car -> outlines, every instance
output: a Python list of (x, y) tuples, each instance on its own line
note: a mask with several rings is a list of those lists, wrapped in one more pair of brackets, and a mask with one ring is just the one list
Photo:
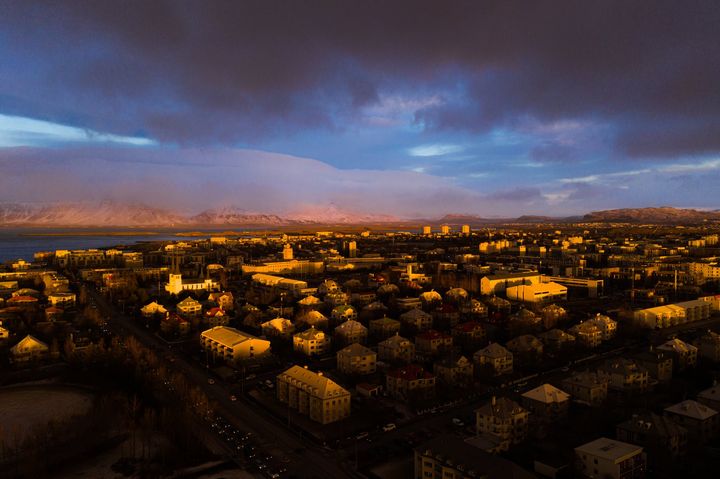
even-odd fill
[(457, 426), (462, 427), (464, 426), (464, 422), (461, 419), (457, 418), (453, 418), (452, 421), (453, 424)]
[(571, 369), (569, 367), (565, 366), (566, 367), (562, 367), (561, 370), (563, 372), (567, 372)]
[(231, 401), (237, 401), (237, 397), (235, 395), (231, 395), (230, 398)]
[(212, 384), (211, 385), (215, 384), (215, 380), (211, 378), (208, 379), (208, 384)]
[(256, 378), (256, 375), (254, 374), (250, 374), (245, 377), (245, 380), (251, 380)]
[(385, 425), (382, 428), (384, 432), (389, 432), (394, 430), (397, 428), (395, 424), (393, 423), (389, 423)]
[(360, 432), (356, 437), (357, 440), (360, 440), (368, 437), (368, 432)]

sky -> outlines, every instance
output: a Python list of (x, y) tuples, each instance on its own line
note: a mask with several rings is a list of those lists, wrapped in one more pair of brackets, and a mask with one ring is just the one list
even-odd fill
[(28, 1), (0, 0), (0, 202), (129, 201), (190, 212), (229, 206), (255, 212), (295, 212), (331, 206), (343, 210), (410, 218), (465, 214), (499, 218), (527, 214), (563, 216), (610, 208), (660, 206), (720, 209), (720, 4), (716, 1), (428, 1), (424, 0), (298, 1)]

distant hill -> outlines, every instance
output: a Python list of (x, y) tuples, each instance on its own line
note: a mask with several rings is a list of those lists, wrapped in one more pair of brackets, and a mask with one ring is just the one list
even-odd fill
[(608, 210), (591, 212), (583, 217), (583, 221), (590, 222), (640, 223), (663, 224), (694, 224), (712, 221), (720, 221), (720, 212), (716, 211), (703, 211), (692, 209), (682, 209), (670, 207), (651, 207), (647, 208), (629, 208)]

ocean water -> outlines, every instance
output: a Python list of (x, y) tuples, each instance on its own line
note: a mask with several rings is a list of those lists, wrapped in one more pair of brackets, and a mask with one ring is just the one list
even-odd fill
[[(182, 240), (183, 238), (177, 236), (171, 232), (166, 231), (151, 235), (133, 235), (131, 231), (121, 235), (103, 234), (99, 232), (92, 235), (83, 235), (73, 231), (53, 230), (52, 233), (62, 233), (62, 235), (48, 236), (41, 236), (33, 235), (41, 232), (36, 230), (18, 230), (0, 229), (0, 263), (7, 261), (21, 259), (32, 262), (34, 253), (40, 251), (52, 251), (60, 249), (75, 249), (108, 248), (120, 245), (130, 245), (145, 241)], [(200, 237), (187, 239), (202, 239)]]

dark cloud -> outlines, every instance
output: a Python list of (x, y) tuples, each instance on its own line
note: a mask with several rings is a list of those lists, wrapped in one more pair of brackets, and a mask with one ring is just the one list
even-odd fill
[[(0, 2), (0, 52), (5, 58), (0, 69), (3, 86), (0, 108), (12, 106), (14, 113), (73, 122), (81, 126), (124, 134), (142, 131), (164, 141), (197, 144), (253, 142), (258, 136), (284, 134), (307, 128), (343, 128), (359, 109), (377, 102), (383, 90), (431, 89), (447, 93), (446, 102), (417, 111), (416, 120), (430, 130), (484, 131), (497, 126), (511, 126), (528, 115), (541, 121), (580, 118), (617, 124), (617, 140), (622, 150), (633, 156), (701, 153), (717, 147), (717, 119), (720, 113), (720, 44), (717, 40), (720, 6), (715, 0), (681, 2), (664, 0), (587, 2), (570, 1), (344, 1), (122, 1), (69, 1), (59, 2)], [(676, 124), (693, 117), (692, 128), (677, 134)], [(636, 131), (643, 123), (653, 123), (651, 129)]]

